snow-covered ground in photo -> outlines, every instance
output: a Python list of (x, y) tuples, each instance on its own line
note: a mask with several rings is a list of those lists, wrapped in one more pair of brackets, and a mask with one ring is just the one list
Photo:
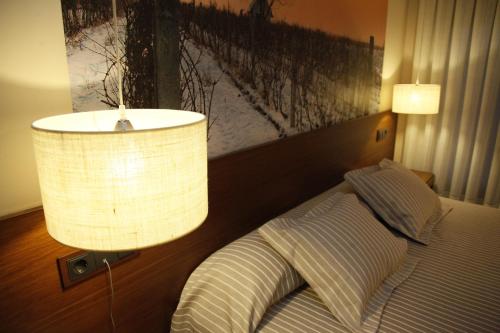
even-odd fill
[(230, 76), (223, 71), (209, 50), (200, 47), (188, 40), (186, 43), (186, 47), (192, 58), (196, 59), (200, 56), (197, 68), (201, 73), (208, 76), (213, 80), (220, 78), (216, 85), (212, 102), (212, 109), (209, 121), (213, 124), (209, 131), (209, 135), (208, 148), (210, 157), (216, 156), (277, 139), (279, 138), (279, 134), (272, 124), (256, 111), (252, 105), (234, 84)]
[[(212, 78), (221, 78), (216, 86), (212, 103), (212, 111), (210, 119), (213, 124), (210, 129), (208, 147), (209, 158), (266, 142), (278, 139), (279, 134), (272, 124), (254, 109), (232, 82), (230, 76), (223, 72), (208, 50), (198, 48), (192, 43), (188, 42), (188, 50), (196, 57), (201, 52), (200, 62), (197, 68)], [(102, 97), (99, 93), (102, 89), (102, 81), (107, 70), (106, 58), (101, 54), (105, 51), (102, 46), (107, 46), (109, 53), (113, 51), (109, 41), (110, 32), (108, 23), (91, 28), (85, 29), (78, 37), (77, 41), (67, 44), (67, 51), (73, 106), (74, 111), (84, 111), (108, 109), (107, 105), (101, 102)]]
[[(70, 41), (66, 45), (67, 57), (71, 87), (71, 91), (73, 106), (73, 111), (78, 112), (82, 111), (101, 110), (110, 108), (104, 103), (100, 101), (104, 98), (97, 92), (102, 90), (102, 82), (108, 67), (104, 53), (109, 57), (114, 57), (113, 45), (109, 43), (112, 35), (108, 22), (94, 27), (85, 29)], [(125, 23), (121, 18), (120, 27)], [(110, 74), (116, 75), (114, 71)]]
[[(210, 124), (208, 148), (209, 157), (213, 157), (274, 140), (284, 136), (294, 135), (298, 132), (297, 128), (292, 128), (288, 119), (265, 103), (259, 93), (248, 84), (242, 82), (227, 64), (219, 62), (210, 50), (195, 43), (191, 40), (186, 40), (186, 47), (192, 58), (200, 60), (196, 68), (204, 76), (218, 81), (214, 89), (211, 111), (209, 120)], [(86, 29), (67, 45), (67, 52), (74, 111), (100, 110), (110, 108), (102, 101), (103, 81), (108, 65), (105, 56), (112, 57), (114, 52), (110, 39), (112, 35), (109, 24), (107, 23), (94, 27)], [(287, 79), (283, 93), (283, 110), (290, 110), (290, 80)], [(370, 101), (370, 107), (375, 113), (379, 100), (379, 89), (372, 89), (372, 94)], [(381, 70), (383, 50), (375, 50), (375, 67)], [(359, 116), (354, 114), (346, 113), (334, 115), (335, 122)], [(123, 31), (125, 21), (121, 18), (121, 38), (124, 38)], [(113, 71), (110, 75), (117, 75)]]
[[(318, 128), (318, 126), (324, 126), (321, 119), (322, 115), (311, 105), (304, 110), (300, 109), (301, 107), (297, 104), (297, 118), (302, 113), (302, 121), (301, 126), (292, 127), (290, 121), (289, 113), (291, 109), (291, 81), (289, 77), (285, 78), (284, 88), (281, 93), (282, 105), (283, 113), (277, 111), (272, 103), (266, 103), (260, 92), (264, 89), (261, 79), (257, 79), (257, 88), (251, 86), (251, 84), (245, 82), (237, 75), (238, 69), (224, 62), (220, 57), (216, 58), (210, 50), (203, 47), (203, 52), (210, 55), (212, 59), (218, 59), (217, 64), (226, 73), (230, 73), (233, 80), (236, 80), (241, 92), (248, 104), (252, 105), (254, 109), (258, 109), (265, 114), (266, 117), (279, 128), (280, 137), (290, 136)], [(341, 100), (347, 96), (351, 96), (352, 86), (338, 85), (332, 88), (332, 82), (319, 72), (315, 72), (314, 76), (320, 83), (319, 88), (328, 89), (321, 94), (317, 96), (321, 98), (323, 110), (329, 118), (330, 124), (333, 124), (366, 115), (352, 104), (360, 104), (359, 100), (363, 98), (363, 91), (356, 90), (355, 96), (356, 103), (348, 100), (343, 103), (337, 103), (333, 104), (333, 101)], [(372, 114), (378, 111), (380, 95), (380, 80), (384, 50), (376, 47), (374, 54), (375, 81), (379, 84), (369, 90), (369, 96), (367, 108), (367, 113)], [(244, 57), (245, 51), (232, 47), (233, 57)], [(308, 95), (310, 101), (315, 101), (315, 96)], [(227, 47), (223, 44), (222, 49)], [(212, 80), (216, 77), (211, 76)]]

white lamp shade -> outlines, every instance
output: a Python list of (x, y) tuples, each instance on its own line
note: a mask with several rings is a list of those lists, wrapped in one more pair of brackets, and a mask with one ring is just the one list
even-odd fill
[(396, 113), (417, 114), (437, 114), (439, 110), (440, 92), (440, 85), (432, 84), (395, 84), (393, 92), (393, 102), (392, 111)]
[(75, 113), (45, 118), (34, 122), (32, 126), (35, 153), (46, 223), (49, 234), (59, 242), (77, 248), (100, 251), (115, 251), (137, 249), (161, 244), (183, 236), (198, 227), (208, 214), (206, 119), (201, 113), (171, 110), (127, 110), (126, 114), (135, 129), (128, 131), (114, 131), (115, 124), (120, 117), (118, 110)]

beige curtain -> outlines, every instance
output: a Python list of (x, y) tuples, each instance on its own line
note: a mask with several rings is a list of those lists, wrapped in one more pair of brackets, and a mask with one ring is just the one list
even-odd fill
[(500, 56), (499, 52), (500, 32), (500, 4), (498, 0), (409, 0), (407, 8), (407, 24), (405, 34), (404, 57), (401, 82), (406, 83), (415, 82), (418, 76), (421, 83), (432, 83), (441, 84), (442, 89), (439, 115), (402, 115), (397, 127), (405, 133), (398, 138), (396, 158), (409, 168), (432, 171), (436, 176), (435, 187), (439, 194), (460, 200), (500, 207), (500, 136), (499, 132), (500, 112)]

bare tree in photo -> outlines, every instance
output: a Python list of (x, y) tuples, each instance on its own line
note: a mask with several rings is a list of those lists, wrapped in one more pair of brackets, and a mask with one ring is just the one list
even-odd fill
[(178, 0), (154, 0), (154, 16), (155, 38), (155, 54), (156, 58), (155, 63), (157, 103), (159, 108), (165, 108), (180, 109), (181, 105), (180, 80), (180, 69), (179, 30), (177, 16)]
[(216, 120), (211, 117), (212, 103), (217, 84), (220, 78), (212, 79), (206, 73), (202, 73), (199, 68), (200, 60), (202, 53), (200, 50), (198, 54), (193, 54), (188, 50), (186, 38), (186, 32), (182, 32), (180, 42), (180, 54), (181, 58), (180, 67), (180, 91), (182, 98), (181, 109), (201, 113), (207, 117), (208, 129), (208, 138), (210, 138), (210, 130), (213, 124)]
[[(282, 0), (252, 0), (247, 10), (233, 11), (228, 3), (214, 2), (207, 5), (195, 0), (119, 0), (119, 23), (125, 30), (119, 35), (122, 54), (124, 97), (127, 106), (142, 108), (157, 107), (189, 110), (207, 115), (209, 129), (216, 128), (229, 137), (235, 135), (226, 129), (233, 121), (224, 109), (211, 110), (228, 103), (221, 93), (227, 94), (231, 104), (244, 103), (242, 111), (234, 112), (235, 118), (244, 113), (244, 119), (263, 119), (276, 130), (266, 128), (266, 136), (273, 135), (280, 137), (328, 126), (334, 123), (366, 114), (376, 109), (381, 81), (380, 74), (383, 49), (375, 45), (374, 39), (360, 41), (273, 19), (273, 11), (277, 5), (288, 5)], [(89, 81), (89, 89), (96, 89), (89, 96), (80, 88), (78, 97), (85, 103), (91, 100), (87, 97), (98, 95), (102, 103), (115, 107), (118, 105), (115, 70), (117, 66), (111, 36), (103, 41), (103, 26), (111, 30), (106, 18), (108, 13), (98, 11), (97, 0), (62, 0), (65, 28), (73, 32), (72, 47), (78, 47), (79, 43), (104, 58), (106, 69), (98, 57), (92, 56), (96, 68), (103, 73), (101, 84), (96, 79)], [(223, 125), (212, 127), (218, 116), (225, 121)], [(84, 28), (89, 24), (98, 24), (96, 30)], [(94, 45), (79, 41), (96, 39)], [(96, 70), (93, 77), (101, 79)]]

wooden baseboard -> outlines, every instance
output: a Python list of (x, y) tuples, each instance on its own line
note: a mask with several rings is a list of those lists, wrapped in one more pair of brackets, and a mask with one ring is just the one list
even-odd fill
[(2, 216), (0, 216), (0, 222), (4, 220), (10, 219), (15, 217), (23, 215), (36, 211), (41, 210), (43, 207), (40, 205), (39, 205), (32, 208), (27, 209), (17, 212), (9, 214)]

